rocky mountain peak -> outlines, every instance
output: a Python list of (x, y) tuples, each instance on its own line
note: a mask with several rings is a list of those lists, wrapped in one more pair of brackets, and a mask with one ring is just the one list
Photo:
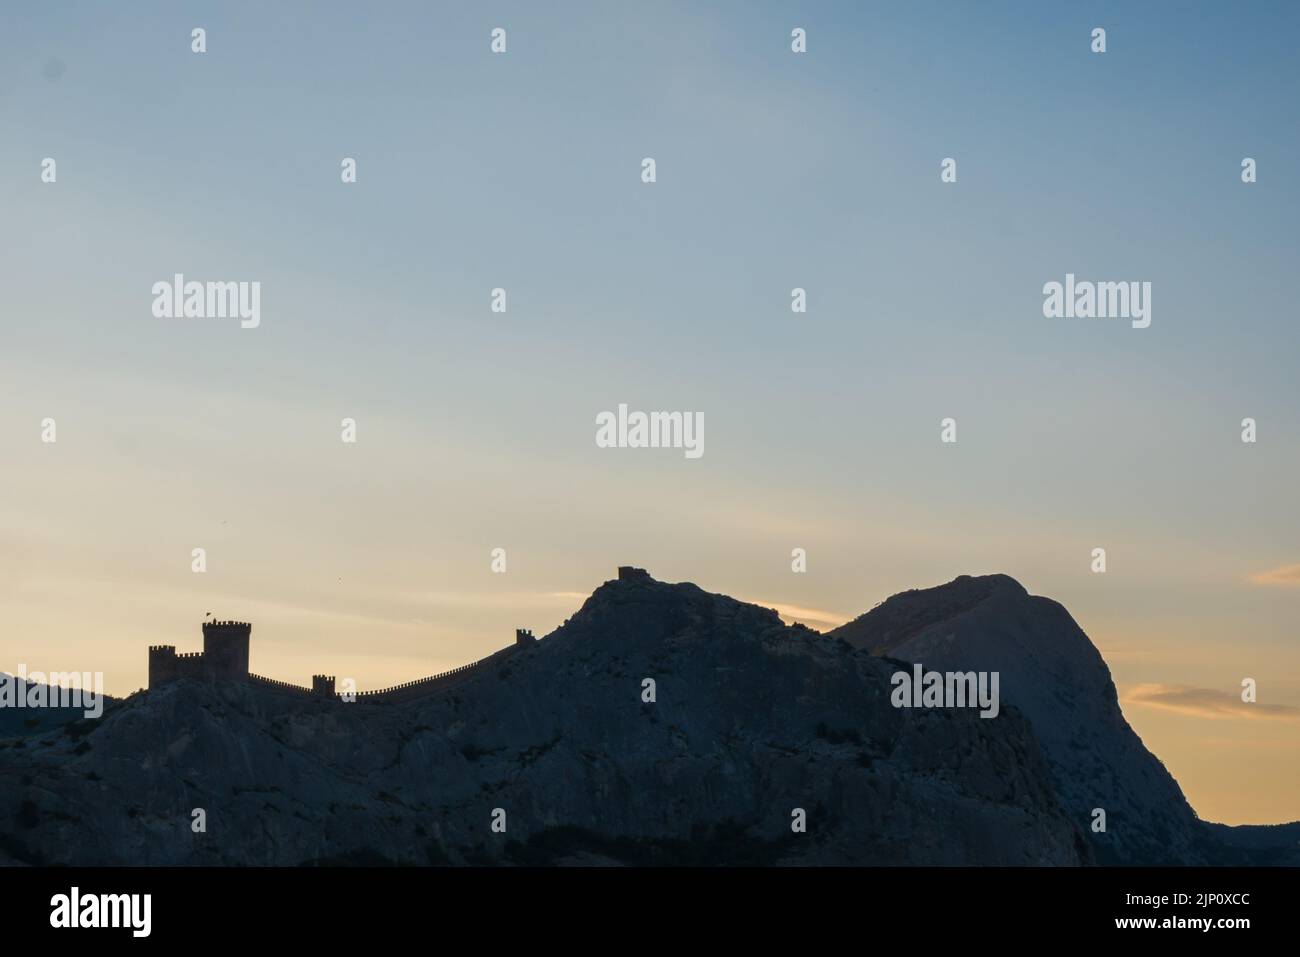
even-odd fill
[[(1055, 784), (1068, 813), (1088, 834), (1099, 860), (1115, 863), (1209, 863), (1202, 825), (1164, 765), (1148, 751), (1123, 716), (1111, 674), (1100, 653), (1063, 606), (1052, 600), (1030, 595), (1016, 580), (1002, 574), (972, 578), (963, 576), (942, 586), (898, 594), (864, 615), (829, 633), (872, 654), (918, 663), (935, 670), (999, 672), (1001, 697), (1028, 717), (1047, 756)], [(1106, 832), (1091, 830), (1097, 808), (1106, 813)]]

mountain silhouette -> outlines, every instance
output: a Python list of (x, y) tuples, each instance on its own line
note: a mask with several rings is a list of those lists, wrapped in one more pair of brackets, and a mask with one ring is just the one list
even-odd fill
[[(186, 678), (124, 700), (94, 724), (0, 748), (0, 852), (13, 861), (86, 864), (517, 863), (594, 862), (688, 864), (1078, 864), (1089, 859), (1085, 842), (1056, 802), (1046, 765), (1026, 721), (1011, 713), (989, 722), (973, 711), (895, 709), (889, 702), (891, 664), (800, 626), (786, 626), (774, 612), (685, 585), (645, 579), (606, 582), (566, 624), (531, 646), (413, 702), (369, 704), (313, 699), (259, 685)], [(194, 834), (191, 821), (201, 807), (208, 830)]]
[[(1050, 766), (1054, 786), (1069, 817), (1085, 831), (1099, 864), (1196, 865), (1234, 863), (1300, 863), (1291, 850), (1297, 843), (1287, 828), (1229, 828), (1200, 821), (1167, 768), (1148, 750), (1123, 716), (1110, 672), (1099, 652), (1063, 606), (1047, 598), (1033, 596), (1007, 575), (960, 576), (945, 585), (897, 594), (867, 613), (828, 633), (862, 650), (944, 671), (998, 671), (1002, 699), (1027, 716)], [(1105, 831), (1093, 830), (1097, 808), (1105, 812)]]
[[(54, 732), (0, 742), (0, 862), (60, 864), (635, 864), (1082, 865), (1114, 853), (1136, 863), (1159, 842), (1129, 832), (1153, 822), (1181, 853), (1198, 851), (1178, 809), (1156, 818), (1156, 803), (1182, 794), (1123, 722), (1104, 663), (1059, 605), (1030, 597), (1010, 578), (959, 579), (950, 586), (901, 595), (830, 635), (782, 622), (776, 612), (683, 584), (623, 575), (600, 586), (564, 626), (410, 700), (343, 702), (261, 683), (185, 677), (115, 702), (98, 721), (76, 721)], [(993, 720), (973, 708), (901, 708), (891, 705), (891, 678), (908, 664), (897, 656), (942, 645), (949, 635), (992, 657), (1006, 649), (1005, 704)], [(1083, 807), (1096, 791), (1062, 788), (1057, 753), (1076, 741), (1084, 748), (1077, 766), (1103, 782), (1113, 813), (1107, 834), (1091, 836)], [(1077, 731), (1098, 721), (1107, 740), (1133, 740), (1113, 765)], [(1237, 831), (1235, 854), (1254, 861), (1275, 846), (1269, 833)], [(1030, 693), (1023, 682), (1046, 674), (1051, 680), (1045, 694)]]

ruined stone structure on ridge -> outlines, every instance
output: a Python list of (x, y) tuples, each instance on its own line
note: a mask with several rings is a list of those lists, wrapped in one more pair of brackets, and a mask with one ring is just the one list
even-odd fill
[(650, 581), (651, 577), (646, 569), (629, 566), (618, 566), (618, 581)]

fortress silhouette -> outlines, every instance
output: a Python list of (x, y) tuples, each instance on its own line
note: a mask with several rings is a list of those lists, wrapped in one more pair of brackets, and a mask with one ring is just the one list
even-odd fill
[[(335, 690), (336, 676), (314, 675), (310, 688), (257, 675), (249, 671), (250, 622), (216, 621), (202, 624), (204, 651), (178, 654), (172, 645), (149, 646), (149, 690), (183, 678), (195, 678), (213, 681), (245, 682), (285, 692), (333, 699), (339, 697)], [(356, 693), (356, 698), (368, 701), (394, 701), (417, 697), (467, 675), (486, 663), (499, 660), (537, 641), (530, 630), (517, 629), (515, 644), (477, 661), (442, 673), (384, 689)]]
[[(202, 624), (204, 651), (178, 654), (174, 645), (148, 646), (148, 688), (152, 690), (179, 679), (187, 678), (248, 683), (292, 694), (338, 699), (335, 676), (313, 674), (311, 688), (252, 674), (249, 669), (251, 623), (234, 621), (213, 621)], [(376, 691), (356, 692), (356, 699), (371, 702), (391, 702), (411, 699), (445, 687), (466, 677), (484, 665), (510, 656), (537, 642), (530, 629), (517, 629), (514, 644), (477, 661), (434, 675)], [(643, 569), (620, 565), (618, 572), (618, 580), (648, 580), (650, 575)]]

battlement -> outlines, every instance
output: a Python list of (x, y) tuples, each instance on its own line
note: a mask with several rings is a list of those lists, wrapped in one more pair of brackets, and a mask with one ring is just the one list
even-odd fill
[(536, 639), (530, 629), (516, 629), (516, 645), (528, 645), (536, 642)]
[(357, 693), (357, 699), (361, 701), (390, 703), (408, 700), (426, 695), (436, 690), (441, 690), (482, 670), (484, 666), (502, 660), (519, 650), (517, 645), (507, 647), (474, 662), (454, 668), (444, 672), (391, 687), (377, 690)]
[(233, 636), (241, 635), (246, 636), (251, 633), (251, 623), (234, 621), (212, 621), (202, 623), (202, 630), (205, 638), (211, 635), (222, 636), (228, 635)]
[(162, 655), (166, 656), (175, 654), (176, 646), (172, 645), (152, 645), (148, 648), (150, 655)]
[(288, 692), (298, 696), (308, 696), (312, 695), (312, 689), (286, 682), (249, 673), (248, 678), (248, 683), (278, 691)]
[(312, 691), (315, 695), (332, 698), (335, 694), (336, 676), (314, 675), (312, 679)]
[(651, 577), (646, 569), (630, 566), (618, 566), (618, 581), (650, 581)]

